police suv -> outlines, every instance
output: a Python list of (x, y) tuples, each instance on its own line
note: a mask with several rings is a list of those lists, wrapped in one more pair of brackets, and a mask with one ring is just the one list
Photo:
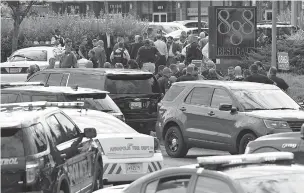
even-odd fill
[(102, 187), (102, 180), (103, 170), (102, 157), (100, 151), (100, 143), (92, 139), (97, 136), (95, 128), (85, 128), (82, 133), (76, 124), (62, 111), (54, 106), (58, 106), (62, 105), (67, 106), (84, 105), (80, 102), (68, 103), (44, 102), (35, 102), (33, 103), (19, 103), (2, 105), (0, 115), (1, 139), (1, 192), (9, 193), (24, 192), (56, 193), (91, 192)]
[(246, 148), (245, 153), (246, 154), (258, 153), (267, 152), (279, 152), (281, 151), (290, 152), (294, 153), (295, 157), (295, 162), (300, 164), (304, 164), (304, 125), (303, 123), (301, 130), (301, 132), (291, 132), (278, 134), (268, 135), (259, 138), (254, 141), (250, 142), (249, 143)]

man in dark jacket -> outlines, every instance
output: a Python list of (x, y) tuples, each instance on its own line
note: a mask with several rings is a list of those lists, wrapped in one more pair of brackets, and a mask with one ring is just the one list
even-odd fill
[(171, 70), (167, 67), (165, 67), (163, 71), (163, 75), (162, 77), (158, 79), (158, 84), (159, 82), (160, 89), (163, 94), (165, 94), (170, 87), (171, 86), (171, 82), (169, 78), (170, 78), (171, 74)]
[(271, 67), (269, 70), (269, 77), (268, 75), (269, 79), (270, 79), (275, 82), (278, 87), (284, 91), (288, 91), (286, 90), (290, 87), (289, 86), (282, 78), (277, 77), (277, 69), (275, 67)]
[(150, 40), (146, 39), (144, 42), (144, 46), (140, 47), (138, 51), (136, 60), (139, 65), (140, 68), (142, 68), (143, 64), (146, 63), (153, 63), (155, 64), (157, 58), (156, 57), (156, 56), (160, 57), (161, 55), (157, 49), (158, 48), (154, 48), (156, 47), (151, 46)]
[(189, 36), (189, 41), (191, 42), (189, 46), (186, 49), (186, 51), (185, 64), (188, 65), (193, 61), (191, 60), (202, 60), (203, 57), (202, 52), (199, 45), (198, 46), (197, 38), (192, 35)]
[(256, 64), (252, 64), (250, 67), (250, 71), (251, 75), (245, 78), (244, 81), (251, 82), (261, 83), (268, 84), (275, 84), (274, 81), (271, 80), (267, 77), (258, 73), (258, 66)]
[(193, 74), (194, 68), (193, 66), (189, 65), (186, 69), (186, 75), (184, 75), (180, 77), (175, 81), (178, 82), (185, 81), (189, 81), (198, 80), (191, 74)]
[(112, 52), (114, 45), (114, 37), (109, 33), (111, 32), (108, 32), (106, 33), (102, 35), (101, 35), (99, 39), (102, 40), (103, 40), (104, 44), (104, 48), (106, 52), (107, 62), (110, 62), (110, 56)]
[(143, 46), (144, 45), (143, 42), (143, 37), (138, 35), (138, 36), (135, 37), (135, 44), (134, 42), (131, 46), (131, 50), (130, 55), (131, 59), (136, 59), (139, 48)]

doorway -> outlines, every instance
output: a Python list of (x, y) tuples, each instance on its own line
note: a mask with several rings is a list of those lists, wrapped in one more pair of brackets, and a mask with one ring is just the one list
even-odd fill
[(153, 13), (153, 22), (167, 22), (167, 13)]

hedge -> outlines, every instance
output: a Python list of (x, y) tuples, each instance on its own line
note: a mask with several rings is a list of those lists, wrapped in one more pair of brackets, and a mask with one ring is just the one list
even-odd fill
[[(100, 33), (104, 33), (108, 30), (112, 32), (116, 36), (121, 36), (125, 37), (143, 33), (148, 24), (132, 15), (128, 15), (124, 16), (120, 15), (105, 15), (100, 19), (96, 19), (95, 17), (91, 16), (84, 18), (78, 16), (66, 15), (49, 15), (45, 17), (28, 17), (24, 19), (20, 26), (19, 41), (18, 48), (23, 48), (31, 45), (33, 41), (50, 41), (53, 33), (55, 29), (59, 29), (64, 38), (70, 38), (75, 43), (79, 42), (82, 36), (86, 35), (90, 39), (97, 38)], [(13, 19), (1, 18), (1, 61), (5, 60), (11, 53), (12, 34), (13, 26)]]

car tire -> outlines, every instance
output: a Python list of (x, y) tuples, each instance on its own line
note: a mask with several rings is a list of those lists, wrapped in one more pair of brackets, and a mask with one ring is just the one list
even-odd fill
[(165, 135), (165, 147), (167, 154), (171, 157), (176, 158), (185, 157), (187, 154), (189, 149), (188, 149), (187, 145), (184, 140), (183, 136), (179, 128), (175, 126), (171, 126), (167, 131)]
[(257, 137), (252, 133), (245, 133), (247, 134), (243, 135), (240, 141), (239, 146), (239, 154), (244, 154), (247, 144), (251, 141), (255, 140)]
[(95, 191), (103, 188), (103, 166), (102, 168), (98, 162), (96, 164), (94, 178), (94, 184), (93, 191)]

